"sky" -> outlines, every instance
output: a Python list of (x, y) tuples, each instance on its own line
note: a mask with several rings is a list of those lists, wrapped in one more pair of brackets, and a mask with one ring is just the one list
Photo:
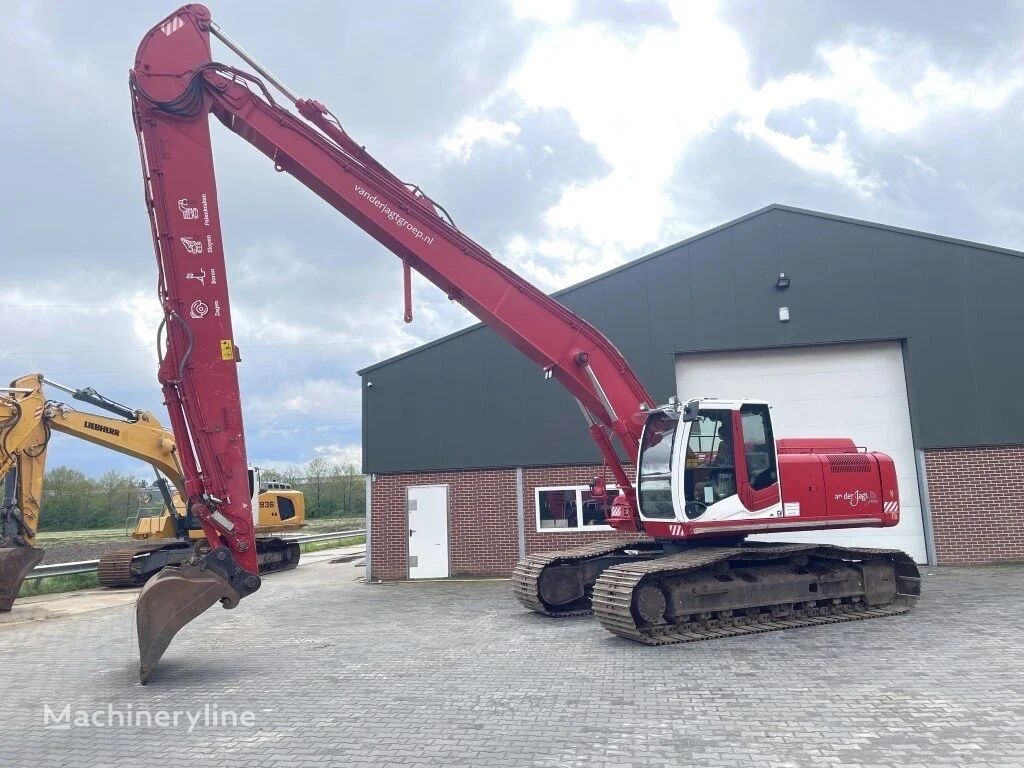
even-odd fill
[[(351, 135), (400, 177), (417, 183), (450, 212), (460, 227), (505, 263), (547, 291), (560, 289), (773, 202), (1024, 250), (1024, 4), (1013, 2), (677, 2), (673, 0), (498, 0), (288, 3), (212, 1), (213, 18), (293, 90), (328, 104)], [(0, 378), (38, 371), (65, 385), (87, 387), (167, 421), (156, 379), (156, 275), (126, 81), (139, 39), (174, 6), (139, 0), (97, 4), (8, 0), (0, 24), (0, 124), (5, 162), (0, 193), (3, 269), (0, 273)], [(360, 399), (358, 369), (474, 323), (472, 317), (419, 276), (414, 279), (415, 323), (403, 323), (400, 262), (334, 210), (214, 121), (214, 149), (244, 410), (250, 463), (267, 468), (299, 465), (319, 456), (335, 462), (360, 462)], [(57, 434), (48, 461), (95, 475), (112, 468), (149, 478), (146, 466)], [(215, 41), (218, 61), (241, 63)]]

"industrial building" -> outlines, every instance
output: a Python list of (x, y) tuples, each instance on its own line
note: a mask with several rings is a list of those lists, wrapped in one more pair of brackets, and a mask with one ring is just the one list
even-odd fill
[[(776, 437), (843, 436), (894, 457), (899, 477), (902, 515), (897, 527), (793, 534), (781, 538), (904, 549), (920, 563), (951, 565), (1024, 561), (1024, 358), (1020, 355), (1024, 318), (1024, 254), (1012, 250), (773, 204), (555, 294), (560, 301), (600, 329), (619, 348), (648, 389), (661, 403), (672, 397), (763, 398), (771, 403)], [(590, 497), (589, 484), (602, 465), (572, 396), (489, 329), (479, 324), (359, 371), (362, 381), (364, 471), (369, 475), (369, 567), (374, 579), (508, 575), (523, 554), (571, 547), (613, 535), (603, 523), (604, 503)]]

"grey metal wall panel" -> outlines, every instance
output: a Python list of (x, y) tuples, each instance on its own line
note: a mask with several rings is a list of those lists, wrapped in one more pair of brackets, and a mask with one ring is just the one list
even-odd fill
[[(457, 439), (459, 434), (464, 434), (467, 420), (457, 411), (449, 393), (445, 391), (443, 379), (443, 347), (437, 347), (424, 354), (410, 356), (403, 368), (403, 384), (400, 398), (403, 423), (389, 444), (392, 450), (400, 452), (410, 466), (417, 467), (430, 465), (438, 455), (445, 455), (445, 443), (447, 438)], [(458, 423), (459, 433), (452, 432), (448, 425)], [(372, 393), (375, 397), (381, 394), (379, 390)]]
[(647, 383), (653, 377), (650, 311), (646, 270), (626, 270), (610, 275), (600, 282), (604, 292), (605, 322), (599, 327), (630, 363), (640, 378)]
[[(404, 375), (407, 365), (392, 365), (375, 370), (372, 376), (363, 377), (362, 418), (363, 425), (362, 434), (363, 464), (366, 468), (374, 466), (373, 461), (378, 457), (387, 457), (390, 465), (395, 467), (394, 461), (407, 462), (409, 458), (402, 449), (402, 441), (409, 439), (404, 414)], [(367, 469), (366, 471), (384, 471)]]
[(486, 327), (472, 333), (480, 338), (482, 363), (481, 377), (483, 394), (483, 421), (491, 437), (485, 445), (480, 442), (470, 446), (485, 458), (488, 466), (500, 466), (504, 454), (524, 455), (530, 451), (533, 436), (518, 426), (524, 423), (528, 416), (525, 388), (527, 377), (538, 375), (533, 367), (526, 365), (522, 354)]
[[(693, 314), (690, 299), (691, 272), (687, 245), (669, 251), (647, 261), (642, 272), (646, 273), (647, 301), (646, 314), (651, 336), (651, 380), (647, 382), (649, 392), (660, 402), (665, 402), (675, 391), (675, 365), (674, 352), (677, 347), (688, 349), (694, 348)], [(637, 307), (637, 312), (643, 312), (645, 308)]]
[(492, 456), (479, 455), (482, 446), (489, 447), (488, 435), (494, 432), (494, 424), (490, 421), (485, 404), (485, 390), (483, 386), (483, 361), (482, 346), (484, 338), (482, 334), (472, 333), (454, 339), (430, 351), (435, 355), (440, 355), (440, 398), (437, 402), (439, 411), (431, 415), (432, 420), (439, 418), (459, 424), (461, 432), (457, 440), (448, 430), (444, 431), (443, 451), (432, 452), (431, 456), (444, 455), (446, 462), (459, 466), (470, 464), (474, 461), (486, 460)]
[[(675, 353), (890, 339), (903, 340), (913, 428), (917, 449), (1024, 442), (1024, 365), (1019, 337), (1024, 327), (1024, 258), (1014, 252), (774, 205), (559, 294), (558, 299), (601, 329), (617, 345), (659, 402), (674, 394)], [(364, 466), (370, 472), (580, 463), (599, 460), (571, 396), (487, 328), (476, 327), (363, 371)], [(777, 291), (774, 283), (781, 270), (793, 279), (789, 290)], [(791, 321), (780, 324), (776, 314), (780, 305), (790, 307)]]
[(730, 229), (732, 272), (735, 287), (732, 296), (733, 304), (729, 308), (738, 322), (730, 338), (747, 338), (751, 347), (775, 346), (786, 343), (785, 327), (778, 322), (778, 307), (784, 303), (782, 294), (774, 289), (779, 273), (783, 271), (779, 265), (779, 228), (771, 217), (760, 217), (741, 223)]
[[(974, 366), (979, 404), (986, 406), (987, 419), (980, 430), (986, 442), (1004, 444), (1021, 442), (1021, 427), (1024, 423), (1024, 339), (1024, 260), (1010, 255), (989, 255), (975, 252), (968, 255), (971, 261), (972, 289), (966, 297), (967, 336), (970, 340), (970, 359)], [(949, 350), (954, 360), (959, 356), (959, 350)], [(953, 416), (952, 421), (958, 421), (961, 417)]]

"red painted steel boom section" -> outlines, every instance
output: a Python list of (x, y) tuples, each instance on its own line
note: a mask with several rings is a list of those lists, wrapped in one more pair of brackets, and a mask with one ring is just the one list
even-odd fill
[(584, 408), (590, 431), (622, 489), (637, 526), (635, 494), (605, 431), (615, 433), (630, 460), (636, 463), (644, 408), (654, 402), (614, 345), (595, 328), (507, 268), (455, 227), (446, 214), (417, 188), (402, 182), (352, 140), (325, 106), (313, 100), (294, 100), (302, 119), (276, 104), (261, 80), (236, 69), (211, 62), (210, 33), (215, 28), (204, 5), (186, 5), (153, 28), (140, 43), (131, 77), (133, 103), (159, 270), (160, 297), (165, 311), (167, 348), (158, 373), (180, 450), (190, 501), (212, 544), (229, 544), (241, 566), (256, 573), (241, 410), (232, 329), (209, 130), (209, 113), (273, 160), (276, 170), (289, 173), (463, 306), (565, 386)]

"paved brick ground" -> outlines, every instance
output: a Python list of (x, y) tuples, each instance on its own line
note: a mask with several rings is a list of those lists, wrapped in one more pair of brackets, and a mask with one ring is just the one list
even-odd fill
[[(919, 609), (905, 618), (858, 622), (685, 646), (648, 649), (611, 637), (588, 618), (552, 620), (521, 612), (504, 581), (367, 586), (353, 582), (351, 565), (319, 564), (276, 576), (236, 611), (212, 610), (179, 635), (148, 687), (137, 685), (133, 616), (130, 605), (36, 623), (0, 626), (0, 766), (135, 765), (321, 766), (325, 765), (698, 766), (1024, 766), (1024, 567), (931, 571)], [(197, 710), (205, 705), (254, 710), (258, 726), (168, 730), (156, 728), (42, 729), (43, 704), (74, 709)]]

